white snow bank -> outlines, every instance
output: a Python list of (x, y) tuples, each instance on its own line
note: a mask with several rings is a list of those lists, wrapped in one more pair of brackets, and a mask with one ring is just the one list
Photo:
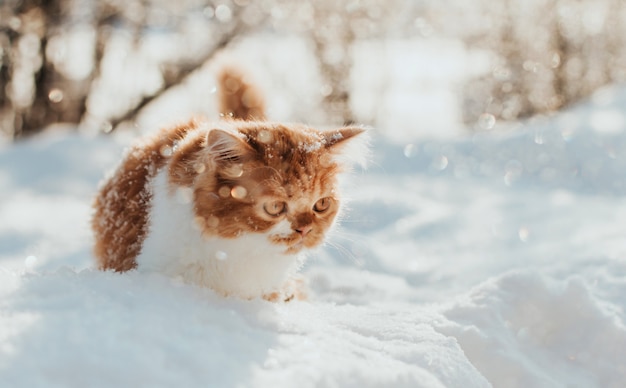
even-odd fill
[(468, 358), (495, 387), (622, 387), (626, 381), (626, 328), (622, 320), (615, 316), (615, 312), (619, 307), (606, 302), (601, 303), (592, 295), (589, 288), (581, 278), (574, 276), (562, 281), (546, 278), (534, 272), (514, 272), (490, 280), (477, 287), (466, 296), (454, 302), (443, 311), (448, 320), (438, 327), (441, 332), (457, 338)]
[[(202, 386), (403, 387), (562, 387), (619, 387), (626, 377), (626, 329), (616, 313), (621, 307), (597, 299), (582, 279), (555, 280), (531, 271), (512, 272), (485, 282), (468, 293), (441, 305), (409, 304), (400, 301), (359, 305), (318, 301), (284, 304), (221, 298), (209, 290), (188, 286), (158, 275), (104, 273), (92, 270), (75, 271), (66, 267), (50, 273), (20, 275), (0, 272), (0, 326), (0, 381), (11, 387), (55, 386)], [(353, 286), (367, 288), (368, 281), (355, 280)]]
[(0, 267), (17, 271), (22, 268), (25, 257), (30, 257), (29, 267), (56, 269), (60, 264), (84, 267), (91, 264), (90, 255), (91, 235), (89, 223), (91, 201), (97, 185), (107, 170), (112, 169), (119, 157), (122, 147), (111, 138), (98, 137), (92, 138), (78, 136), (72, 132), (51, 132), (0, 150), (0, 228)]
[[(469, 362), (454, 338), (435, 332), (432, 323), (440, 316), (426, 307), (379, 305), (365, 309), (353, 306), (322, 303), (294, 303), (279, 305), (261, 301), (245, 301), (221, 298), (210, 291), (181, 284), (161, 276), (130, 273), (123, 275), (87, 270), (78, 272), (65, 268), (54, 272), (22, 276), (0, 302), (3, 333), (10, 333), (0, 337), (0, 381), (4, 386), (19, 387), (62, 386), (68, 387), (155, 386), (221, 386), (263, 387), (274, 386), (326, 387), (448, 387), (452, 386), (485, 387), (490, 386)], [(0, 273), (0, 284), (15, 283), (15, 274)]]
[[(589, 103), (546, 121), (532, 122), (509, 134), (488, 133), (460, 139), (415, 142), (409, 133), (403, 146), (391, 144), (380, 136), (375, 142), (373, 168), (359, 176), (346, 194), (352, 198), (349, 215), (326, 248), (317, 253), (305, 271), (313, 288), (312, 302), (281, 305), (216, 297), (211, 291), (179, 284), (163, 277), (128, 273), (122, 275), (93, 271), (89, 226), (90, 202), (98, 181), (119, 157), (121, 146), (108, 138), (89, 138), (65, 134), (49, 134), (0, 150), (0, 386), (20, 387), (147, 386), (177, 386), (428, 387), (623, 387), (625, 376), (626, 264), (626, 179), (626, 133), (621, 115), (626, 89), (618, 88), (594, 98)], [(598, 109), (611, 115), (593, 115)]]

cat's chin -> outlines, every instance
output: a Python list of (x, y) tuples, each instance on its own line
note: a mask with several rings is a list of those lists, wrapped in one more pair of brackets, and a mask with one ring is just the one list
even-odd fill
[(298, 253), (302, 251), (305, 248), (303, 239), (302, 241), (301, 239), (300, 241), (290, 246), (288, 246), (284, 253), (289, 255), (293, 255)]
[(295, 255), (304, 251), (317, 247), (320, 244), (311, 244), (309, 240), (309, 245), (305, 240), (305, 239), (300, 238), (299, 240), (294, 243), (290, 244), (288, 244), (284, 252), (284, 254), (289, 255)]
[(293, 255), (299, 253), (306, 248), (305, 241), (303, 237), (296, 233), (286, 236), (278, 234), (269, 236), (269, 240), (272, 244), (285, 246), (284, 254), (289, 255)]

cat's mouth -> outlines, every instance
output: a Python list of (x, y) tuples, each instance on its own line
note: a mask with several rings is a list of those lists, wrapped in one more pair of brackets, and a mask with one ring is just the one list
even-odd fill
[(287, 254), (293, 254), (298, 252), (304, 248), (305, 238), (299, 233), (295, 232), (288, 235), (279, 234), (271, 235), (269, 237), (270, 241), (275, 244), (281, 245), (285, 245), (287, 248), (285, 252)]

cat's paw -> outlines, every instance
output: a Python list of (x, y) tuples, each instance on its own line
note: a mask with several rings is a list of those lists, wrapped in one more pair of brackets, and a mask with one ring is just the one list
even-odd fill
[(308, 299), (308, 285), (306, 279), (300, 275), (295, 275), (288, 280), (283, 287), (282, 290), (264, 295), (264, 299), (271, 302), (289, 302), (293, 300), (303, 301)]

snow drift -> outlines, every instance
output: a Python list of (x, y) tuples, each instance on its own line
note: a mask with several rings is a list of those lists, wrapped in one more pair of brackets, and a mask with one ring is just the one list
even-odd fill
[(0, 385), (13, 387), (204, 386), (243, 387), (289, 386), (310, 387), (622, 387), (626, 381), (626, 246), (625, 157), (624, 88), (606, 89), (601, 106), (595, 100), (549, 120), (528, 123), (511, 133), (478, 135), (455, 140), (428, 140), (401, 145), (388, 143), (380, 136), (374, 143), (374, 167), (356, 178), (348, 192), (352, 198), (349, 215), (326, 249), (320, 250), (305, 270), (313, 291), (312, 301), (283, 304), (222, 298), (207, 289), (193, 287), (159, 275), (102, 273), (93, 269), (88, 225), (91, 197), (103, 171), (113, 165), (122, 147), (113, 139), (60, 133), (47, 134), (0, 151)]

